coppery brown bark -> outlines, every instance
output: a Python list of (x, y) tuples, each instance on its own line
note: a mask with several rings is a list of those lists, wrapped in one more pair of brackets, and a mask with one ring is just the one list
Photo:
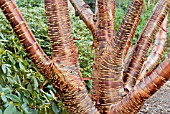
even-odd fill
[(152, 41), (155, 37), (155, 36), (159, 29), (166, 15), (169, 11), (168, 9), (170, 8), (170, 1), (168, 0), (159, 0), (156, 6), (153, 14), (147, 23), (147, 24), (144, 29), (137, 42), (135, 50), (133, 55), (132, 58), (131, 62), (130, 62), (127, 74), (127, 78), (128, 78), (125, 85), (125, 88), (129, 91), (133, 88), (136, 82), (136, 80), (141, 69), (142, 65), (144, 61), (148, 50), (150, 46)]

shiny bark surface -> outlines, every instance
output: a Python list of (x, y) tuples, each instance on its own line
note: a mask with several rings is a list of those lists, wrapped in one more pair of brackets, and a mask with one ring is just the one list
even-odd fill
[(158, 31), (166, 15), (169, 11), (170, 5), (170, 1), (168, 0), (159, 0), (156, 6), (153, 14), (147, 23), (147, 24), (144, 29), (137, 42), (135, 50), (133, 55), (132, 58), (131, 62), (130, 62), (127, 74), (128, 79), (127, 80), (125, 86), (125, 88), (129, 91), (133, 88), (135, 84), (143, 63), (145, 59), (147, 53), (153, 39), (155, 39), (156, 34)]

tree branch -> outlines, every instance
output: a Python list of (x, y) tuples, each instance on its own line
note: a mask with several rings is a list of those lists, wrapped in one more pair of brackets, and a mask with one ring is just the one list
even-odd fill
[(123, 56), (123, 58), (125, 58), (130, 46), (131, 46), (131, 42), (137, 27), (140, 19), (140, 15), (141, 17), (143, 6), (142, 8), (141, 6), (140, 11), (135, 21), (131, 30), (130, 35), (127, 41), (125, 49), (123, 53), (124, 53)]
[(75, 44), (74, 45), (70, 24), (70, 22), (68, 9), (67, 0), (45, 0), (45, 4), (46, 10), (47, 20), (49, 28), (49, 36), (50, 36), (53, 48), (53, 55), (52, 55), (54, 63), (55, 63), (53, 68), (54, 74), (59, 71), (54, 71), (58, 68), (61, 72), (65, 80), (55, 79), (53, 80), (57, 82), (56, 83), (55, 86), (59, 86), (59, 88), (58, 88), (61, 93), (60, 94), (65, 105), (69, 113), (77, 113), (81, 114), (88, 113), (97, 113), (97, 111), (88, 95), (87, 91), (84, 84), (84, 80), (82, 79), (80, 70), (78, 62), (78, 53)]
[(159, 89), (164, 83), (170, 79), (170, 55), (168, 55), (168, 57), (153, 71), (151, 75), (145, 78), (130, 91), (120, 102), (115, 105), (113, 104), (110, 109), (111, 114), (116, 114), (114, 113), (122, 114), (137, 113), (143, 105), (145, 101)]
[(74, 72), (79, 77), (82, 79), (80, 70), (78, 62), (78, 52), (73, 40), (71, 28), (69, 15), (68, 8), (68, 4), (66, 0), (45, 0), (45, 6), (47, 18), (47, 21), (49, 29), (49, 36), (51, 40), (52, 46), (52, 58), (55, 63), (59, 66), (59, 69), (63, 71), (64, 68), (68, 68)]
[(130, 63), (135, 49), (136, 45), (131, 45), (129, 48), (125, 58), (123, 62), (124, 62), (124, 65), (123, 78), (124, 83), (127, 79), (126, 80), (127, 77), (126, 76), (128, 69)]
[(85, 23), (86, 25), (91, 31), (93, 35), (94, 37), (96, 33), (96, 31), (95, 25), (93, 19), (94, 14), (93, 13), (90, 9), (88, 5), (82, 0), (70, 0), (71, 3), (77, 12), (78, 14)]
[(145, 59), (145, 57), (150, 46), (152, 39), (154, 39), (156, 34), (166, 15), (169, 11), (170, 7), (170, 1), (164, 0), (159, 0), (159, 1), (156, 6), (153, 14), (149, 20), (143, 31), (136, 44), (136, 48), (131, 60), (127, 74), (127, 79), (126, 84), (125, 86), (126, 90), (130, 91), (133, 87), (136, 82), (136, 80), (138, 76), (141, 69), (143, 63)]
[(115, 48), (117, 47), (118, 49), (116, 50), (119, 50), (121, 57), (122, 55), (122, 53), (125, 48), (128, 38), (133, 36), (133, 34), (135, 31), (136, 26), (140, 17), (140, 14), (143, 7), (143, 0), (133, 0), (130, 4), (128, 9), (124, 18), (121, 26), (118, 31), (116, 35), (116, 37), (112, 44), (114, 49)]
[(167, 15), (163, 22), (161, 26), (162, 26), (156, 36), (155, 42), (151, 53), (148, 57), (146, 61), (144, 63), (142, 67), (142, 70), (141, 70), (137, 80), (136, 83), (137, 85), (143, 77), (149, 73), (149, 75), (152, 71), (158, 64), (161, 59), (162, 56), (165, 48), (164, 48), (167, 36), (167, 31), (166, 33), (167, 29), (168, 19), (168, 15)]
[[(97, 42), (95, 46), (97, 47), (95, 56), (96, 58), (95, 65), (97, 66), (98, 76), (99, 84), (100, 96), (99, 98), (100, 102), (100, 106), (99, 104), (102, 113), (104, 113), (108, 112), (110, 104), (120, 101), (125, 94), (122, 79), (123, 75), (122, 54), (121, 50), (123, 46), (119, 45), (123, 45), (121, 40), (123, 39), (119, 39), (119, 36), (123, 38), (124, 38), (125, 35), (128, 39), (128, 35), (130, 34), (133, 23), (135, 23), (135, 20), (132, 20), (132, 17), (136, 19), (140, 9), (143, 3), (143, 0), (134, 0), (131, 4), (129, 8), (126, 16), (123, 22), (121, 30), (119, 30), (119, 34), (117, 34), (116, 39), (114, 39), (114, 35), (113, 30), (114, 32), (113, 25), (113, 19), (112, 10), (110, 4), (110, 2), (106, 0), (99, 0), (98, 4), (99, 16), (99, 24), (97, 30)], [(126, 43), (126, 38), (122, 40)], [(125, 45), (126, 44), (124, 42), (124, 47)], [(112, 33), (111, 35), (109, 34)]]
[(5, 15), (7, 19), (10, 23), (19, 40), (29, 57), (34, 63), (37, 67), (41, 73), (45, 75), (46, 69), (47, 68), (50, 66), (51, 62), (51, 61), (43, 51), (37, 42), (34, 36), (28, 26), (21, 14), (18, 8), (14, 2), (13, 0), (0, 0), (0, 7)]
[[(112, 14), (111, 5), (111, 1), (103, 0), (98, 0), (98, 6), (96, 10), (96, 15), (98, 16), (97, 25), (98, 23), (96, 30), (96, 37), (94, 37), (95, 55), (95, 65), (93, 69), (93, 74), (92, 81), (93, 79), (92, 96), (92, 100), (96, 102), (96, 106), (99, 107), (103, 104), (107, 104), (103, 102), (98, 103), (100, 98), (102, 102), (102, 99), (100, 93), (101, 89), (104, 89), (105, 87), (106, 86), (102, 85), (103, 83), (103, 79), (102, 74), (103, 73), (99, 74), (101, 65), (100, 63), (101, 57), (103, 54), (105, 47), (108, 42), (111, 42), (111, 38), (112, 40), (114, 37), (114, 19)], [(102, 93), (102, 95), (103, 99), (106, 92), (108, 95), (112, 93), (110, 93), (108, 94), (107, 90)], [(110, 100), (108, 103), (108, 105), (110, 101), (111, 102)], [(102, 107), (105, 108), (107, 107)], [(103, 110), (102, 108), (101, 111)]]
[(114, 64), (115, 70), (116, 72), (117, 70), (117, 72), (121, 70), (120, 74), (119, 74), (120, 76), (117, 75), (118, 73), (116, 74), (120, 79), (121, 81), (123, 77), (122, 75), (123, 69), (123, 63), (122, 63), (124, 59), (125, 53), (127, 52), (123, 53), (126, 47), (126, 45), (129, 41), (128, 42), (128, 38), (133, 37), (133, 35), (135, 31), (137, 25), (140, 17), (140, 13), (142, 12), (143, 0), (133, 0), (130, 5), (127, 11), (126, 16), (125, 16), (121, 26), (116, 35), (116, 37), (110, 46), (110, 49), (114, 51), (110, 51), (109, 53), (112, 53), (113, 56), (111, 57), (116, 58), (114, 57), (119, 58), (113, 63), (111, 64)]

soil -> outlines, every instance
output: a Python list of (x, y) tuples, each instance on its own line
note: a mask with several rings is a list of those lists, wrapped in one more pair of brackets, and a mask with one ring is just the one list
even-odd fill
[(164, 86), (151, 97), (149, 97), (151, 98), (147, 100), (142, 108), (139, 113), (140, 114), (170, 114), (170, 79)]

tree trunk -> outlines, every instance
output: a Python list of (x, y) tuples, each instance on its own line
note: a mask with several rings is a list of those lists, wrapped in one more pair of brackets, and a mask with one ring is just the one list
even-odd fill
[[(94, 38), (95, 56), (93, 74), (93, 81), (92, 100), (89, 96), (82, 77), (78, 60), (78, 54), (77, 49), (74, 43), (72, 34), (68, 8), (68, 0), (44, 0), (48, 27), (48, 34), (50, 38), (52, 46), (52, 53), (51, 58), (45, 54), (35, 39), (35, 38), (21, 14), (14, 1), (15, 0), (0, 0), (0, 7), (11, 25), (26, 52), (30, 58), (35, 64), (37, 68), (41, 73), (53, 86), (59, 95), (59, 97), (63, 102), (69, 114), (95, 114), (99, 113), (104, 114), (120, 114), (118, 113), (126, 114), (137, 113), (148, 98), (152, 95), (170, 78), (170, 55), (148, 76), (141, 79), (139, 76), (147, 52), (152, 40), (154, 40), (157, 33), (165, 17), (169, 13), (170, 7), (170, 0), (159, 0), (151, 17), (148, 21), (135, 46), (131, 57), (129, 57), (129, 65), (127, 65), (127, 72), (124, 72), (124, 60), (129, 49), (131, 40), (127, 40), (132, 38), (137, 26), (143, 6), (143, 0), (132, 0), (121, 26), (116, 34), (114, 34), (114, 24), (115, 2), (114, 0), (97, 0), (97, 4), (96, 15), (92, 12), (87, 4), (82, 0), (70, 0), (73, 6), (92, 33)], [(136, 85), (136, 79), (140, 79), (139, 81)]]

